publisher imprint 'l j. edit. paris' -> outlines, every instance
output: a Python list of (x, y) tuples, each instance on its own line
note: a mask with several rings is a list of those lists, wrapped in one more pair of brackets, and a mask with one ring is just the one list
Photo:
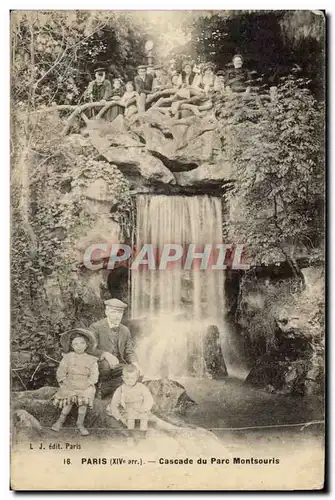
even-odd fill
[(323, 490), (324, 484), (325, 221), (325, 11), (307, 10), (130, 11), (48, 10), (12, 10), (11, 15), (11, 479), (12, 490), (200, 491), (221, 490)]

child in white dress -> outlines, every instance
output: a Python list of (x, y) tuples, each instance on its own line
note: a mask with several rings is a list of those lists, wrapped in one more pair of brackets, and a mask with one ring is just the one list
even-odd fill
[(77, 428), (82, 436), (90, 434), (84, 426), (84, 421), (88, 407), (92, 409), (95, 392), (95, 385), (98, 381), (99, 374), (98, 367), (97, 358), (86, 353), (88, 346), (94, 348), (96, 342), (94, 336), (91, 332), (78, 328), (64, 333), (61, 337), (61, 342), (64, 352), (65, 352), (57, 370), (56, 375), (60, 388), (53, 397), (53, 404), (61, 409), (61, 415), (52, 427), (55, 432), (59, 431), (63, 425), (74, 404), (78, 406)]
[(106, 409), (107, 413), (123, 423), (128, 429), (135, 429), (135, 420), (140, 420), (140, 430), (146, 431), (148, 426), (148, 422), (150, 415), (150, 411), (154, 403), (152, 396), (148, 388), (143, 384), (138, 382), (139, 372), (137, 368), (133, 365), (124, 365), (122, 377), (124, 383), (115, 392), (110, 403)]

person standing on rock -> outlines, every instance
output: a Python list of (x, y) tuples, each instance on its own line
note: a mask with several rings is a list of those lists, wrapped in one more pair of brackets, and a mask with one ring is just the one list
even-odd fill
[(248, 92), (250, 88), (248, 85), (250, 78), (248, 71), (243, 68), (244, 61), (242, 55), (238, 54), (235, 54), (232, 60), (233, 65), (232, 69), (228, 70), (226, 78), (226, 91), (236, 93), (241, 93)]
[(84, 93), (84, 98), (89, 101), (93, 102), (106, 101), (110, 98), (112, 89), (111, 83), (106, 77), (106, 70), (102, 67), (100, 67), (95, 70), (95, 79), (90, 82), (87, 88)]
[(96, 341), (96, 348), (89, 353), (98, 357), (99, 373), (98, 397), (103, 397), (113, 394), (116, 389), (122, 384), (122, 370), (125, 364), (133, 364), (139, 369), (138, 361), (134, 348), (134, 344), (129, 329), (121, 323), (124, 311), (128, 305), (120, 300), (114, 298), (105, 301), (105, 311), (106, 317), (90, 326), (90, 331), (94, 334)]
[(153, 75), (146, 72), (146, 65), (141, 65), (137, 67), (137, 74), (134, 79), (135, 89), (138, 94), (137, 105), (139, 112), (144, 112), (145, 108), (146, 96), (152, 93)]
[[(112, 88), (111, 83), (106, 77), (106, 72), (104, 67), (98, 67), (95, 71), (95, 79), (90, 82), (83, 95), (84, 100), (91, 102), (99, 102), (106, 103), (110, 99)], [(91, 119), (96, 115), (96, 109), (90, 109), (87, 113)]]

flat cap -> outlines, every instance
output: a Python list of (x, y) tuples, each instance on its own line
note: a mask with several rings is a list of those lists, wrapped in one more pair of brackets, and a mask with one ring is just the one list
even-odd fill
[(118, 310), (123, 310), (127, 308), (128, 307), (127, 304), (118, 299), (114, 298), (106, 300), (105, 299), (104, 303), (106, 307), (111, 308)]

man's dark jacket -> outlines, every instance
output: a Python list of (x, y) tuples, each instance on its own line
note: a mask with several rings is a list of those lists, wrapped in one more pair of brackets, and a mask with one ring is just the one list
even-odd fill
[(135, 89), (139, 94), (143, 93), (148, 94), (152, 92), (152, 89), (153, 79), (152, 75), (146, 74), (144, 81), (139, 75), (135, 76), (134, 81), (135, 85)]
[[(94, 351), (90, 351), (90, 354), (100, 357), (103, 352), (108, 352), (118, 357), (120, 363), (125, 363), (129, 364), (138, 362), (134, 348), (134, 344), (129, 330), (125, 325), (121, 324), (116, 328), (111, 329), (106, 318), (105, 318), (93, 324), (89, 328), (95, 336), (97, 341), (97, 347)], [(116, 343), (118, 352), (115, 351), (115, 345)]]

